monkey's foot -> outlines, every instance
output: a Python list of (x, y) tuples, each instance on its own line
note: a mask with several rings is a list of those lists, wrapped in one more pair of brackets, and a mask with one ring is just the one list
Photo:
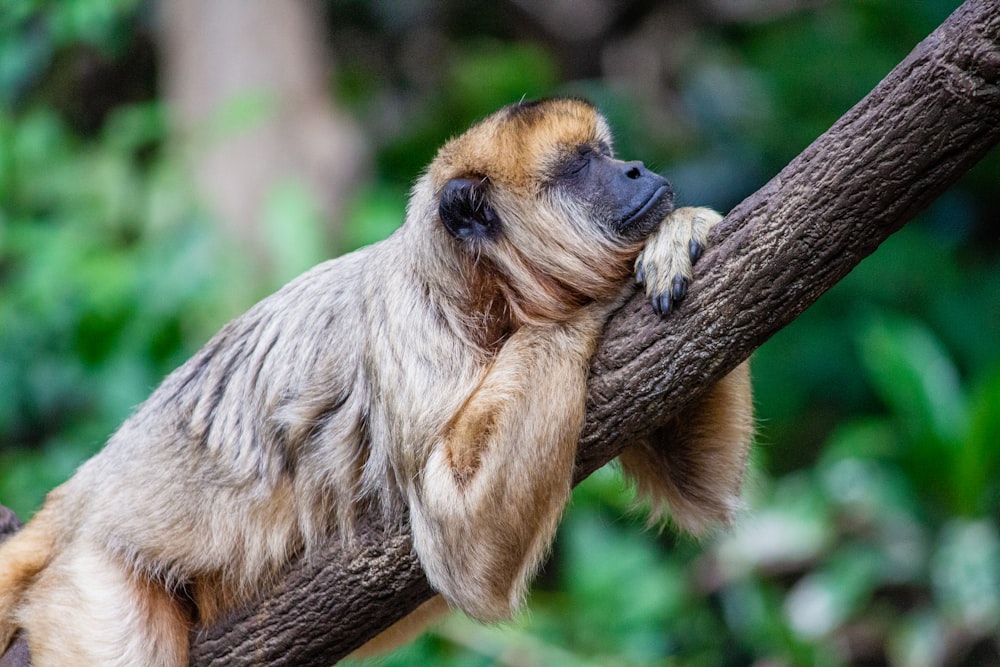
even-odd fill
[(665, 315), (671, 312), (686, 296), (689, 282), (692, 277), (692, 268), (705, 249), (709, 232), (723, 217), (709, 208), (684, 207), (675, 210), (667, 216), (647, 241), (635, 264), (636, 282), (645, 286), (645, 291), (651, 302), (653, 310), (658, 314)]

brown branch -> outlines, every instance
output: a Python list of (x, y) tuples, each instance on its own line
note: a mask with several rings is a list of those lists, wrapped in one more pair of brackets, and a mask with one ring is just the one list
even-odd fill
[[(1000, 4), (995, 0), (969, 0), (925, 40), (866, 97), (764, 187), (733, 210), (715, 235), (713, 249), (700, 261), (698, 278), (682, 309), (665, 321), (658, 321), (639, 294), (611, 319), (592, 365), (586, 424), (578, 458), (578, 479), (582, 479), (613, 457), (628, 441), (653, 429), (683, 408), (685, 402), (747, 358), (759, 345), (796, 317), (890, 235), (930, 203), (1000, 140)], [(405, 528), (390, 529), (373, 522), (355, 550), (327, 552), (317, 563), (295, 565), (274, 595), (253, 609), (194, 637), (192, 661), (196, 665), (270, 664), (321, 665), (332, 663), (417, 606), (431, 594), (412, 551)]]
[[(750, 355), (753, 350), (792, 320), (987, 153), (1000, 139), (1000, 0), (968, 0), (869, 94), (771, 181), (728, 214), (698, 268), (698, 277), (683, 307), (666, 321), (658, 321), (638, 294), (611, 319), (591, 370), (587, 418), (577, 462), (577, 479), (582, 479), (613, 457), (629, 440), (649, 432), (683, 409), (685, 403)], [(431, 595), (403, 526), (387, 527), (372, 519), (352, 549), (331, 549), (311, 562), (294, 564), (268, 600), (192, 637), (192, 665), (329, 665), (416, 607)]]

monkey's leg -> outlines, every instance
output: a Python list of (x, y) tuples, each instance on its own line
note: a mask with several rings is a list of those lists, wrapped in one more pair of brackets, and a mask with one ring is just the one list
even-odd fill
[(33, 664), (37, 667), (75, 665), (176, 667), (187, 664), (188, 648), (188, 618), (166, 590), (129, 572), (119, 560), (85, 538), (80, 538), (66, 545), (39, 575), (25, 595), (17, 615), (18, 622), (26, 631)]
[(6, 650), (18, 627), (14, 615), (24, 593), (34, 579), (49, 561), (57, 539), (57, 523), (51, 519), (52, 510), (48, 508), (38, 512), (34, 520), (0, 546), (0, 656)]
[(753, 416), (749, 364), (743, 363), (722, 379), (701, 398), (647, 439), (630, 445), (619, 456), (623, 471), (635, 484), (639, 495), (649, 499), (651, 506), (651, 523), (659, 521), (666, 512), (682, 528), (696, 534), (702, 534), (712, 526), (731, 522), (741, 507), (740, 494), (753, 433)]
[(574, 457), (583, 419), (586, 373), (600, 319), (587, 313), (573, 324), (522, 327), (506, 342), (481, 383), (447, 427), (443, 438), (433, 447), (425, 467), (409, 493), (415, 546), (432, 585), (451, 603), (477, 619), (489, 621), (509, 618), (522, 602), (527, 583), (550, 544), (570, 492)]

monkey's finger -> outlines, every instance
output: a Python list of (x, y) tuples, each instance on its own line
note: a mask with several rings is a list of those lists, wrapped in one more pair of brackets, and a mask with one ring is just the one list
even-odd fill
[(695, 264), (702, 255), (704, 251), (704, 246), (695, 238), (691, 238), (689, 244), (689, 253), (691, 264)]
[(674, 302), (670, 293), (666, 292), (661, 294), (657, 295), (652, 298), (652, 306), (655, 313), (661, 316), (665, 316), (670, 314), (674, 308)]
[(676, 275), (673, 279), (670, 293), (673, 301), (678, 302), (682, 301), (686, 297), (688, 289), (688, 282), (682, 275)]
[(655, 292), (663, 291), (659, 284), (663, 278), (656, 261), (643, 261), (645, 258), (641, 255), (636, 264), (635, 275), (636, 284), (643, 285), (647, 294), (651, 295)]

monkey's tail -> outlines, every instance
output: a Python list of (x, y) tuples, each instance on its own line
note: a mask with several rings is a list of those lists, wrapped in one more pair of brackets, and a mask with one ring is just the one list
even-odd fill
[(18, 627), (14, 615), (16, 607), (36, 576), (43, 570), (50, 561), (55, 549), (58, 532), (58, 523), (52, 503), (47, 502), (34, 518), (17, 533), (0, 543), (0, 656), (5, 652)]

